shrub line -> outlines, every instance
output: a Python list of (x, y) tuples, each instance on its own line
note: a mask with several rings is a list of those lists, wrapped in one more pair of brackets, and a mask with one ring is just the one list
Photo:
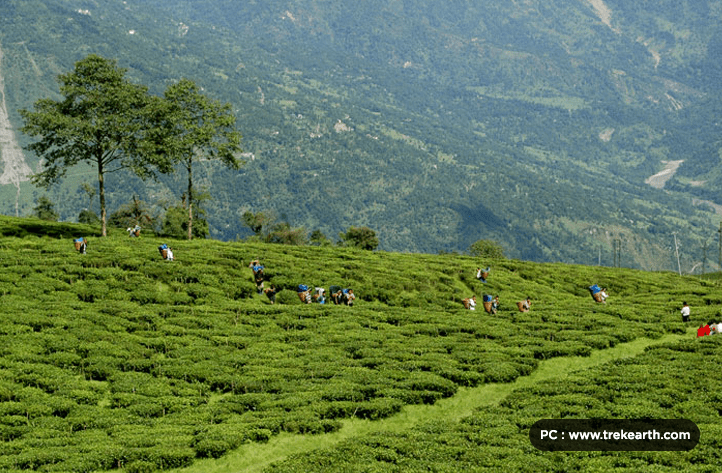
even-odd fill
[(564, 378), (575, 372), (591, 368), (612, 361), (641, 355), (647, 347), (688, 339), (693, 331), (687, 330), (686, 334), (666, 334), (657, 339), (640, 338), (605, 349), (593, 350), (589, 356), (558, 357), (541, 361), (538, 367), (528, 375), (521, 376), (511, 383), (489, 383), (475, 387), (460, 387), (455, 395), (442, 399), (431, 405), (405, 405), (398, 414), (379, 420), (372, 421), (365, 419), (342, 419), (343, 428), (329, 434), (309, 435), (282, 433), (262, 444), (256, 443), (246, 444), (217, 460), (199, 460), (189, 467), (173, 471), (188, 473), (217, 473), (229, 471), (260, 472), (272, 463), (283, 461), (288, 456), (323, 448), (329, 448), (347, 439), (377, 432), (400, 432), (422, 423), (437, 421), (457, 421), (472, 414), (478, 408), (499, 403), (515, 390), (543, 381), (555, 378)]

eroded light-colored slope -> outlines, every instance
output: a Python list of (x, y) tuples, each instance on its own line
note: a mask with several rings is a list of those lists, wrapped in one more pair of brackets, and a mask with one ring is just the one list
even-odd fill
[[(21, 182), (28, 181), (32, 173), (32, 171), (26, 162), (21, 149), (16, 139), (14, 131), (10, 122), (5, 99), (5, 91), (2, 65), (3, 59), (2, 45), (0, 45), (0, 157), (2, 161), (3, 170), (0, 176), (0, 185), (5, 185), (12, 184), (17, 188), (19, 193)], [(17, 212), (17, 199), (16, 201), (16, 214)]]
[(619, 32), (612, 25), (611, 21), (612, 17), (612, 12), (603, 0), (589, 0), (589, 2), (592, 6), (600, 20), (607, 26), (614, 31)]
[(661, 171), (645, 180), (645, 183), (649, 185), (658, 189), (663, 189), (667, 181), (673, 177), (679, 167), (683, 162), (683, 160), (673, 160), (671, 161), (664, 162), (665, 166), (664, 170)]

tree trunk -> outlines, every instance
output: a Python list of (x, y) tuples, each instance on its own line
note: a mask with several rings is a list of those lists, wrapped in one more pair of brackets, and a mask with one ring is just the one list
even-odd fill
[(188, 228), (188, 240), (192, 240), (192, 234), (193, 212), (193, 203), (192, 172), (192, 162), (190, 159), (187, 167), (188, 173), (188, 209), (189, 213)]
[(104, 176), (103, 161), (101, 156), (98, 160), (98, 172), (99, 194), (101, 217), (101, 233), (103, 237), (107, 236), (106, 217), (106, 207), (104, 185)]

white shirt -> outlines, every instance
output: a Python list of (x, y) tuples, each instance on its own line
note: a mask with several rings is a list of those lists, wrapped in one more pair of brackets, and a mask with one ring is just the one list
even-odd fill
[(684, 316), (689, 316), (690, 314), (690, 310), (689, 306), (684, 306), (681, 310), (681, 314)]

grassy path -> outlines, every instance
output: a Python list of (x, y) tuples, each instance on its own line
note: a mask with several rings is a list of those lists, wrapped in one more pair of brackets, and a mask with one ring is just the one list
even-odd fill
[(604, 350), (596, 350), (588, 357), (563, 357), (542, 361), (539, 366), (531, 375), (519, 378), (513, 383), (494, 383), (472, 388), (460, 388), (453, 397), (441, 400), (433, 405), (414, 405), (405, 407), (399, 414), (380, 421), (373, 421), (353, 419), (345, 420), (341, 429), (336, 433), (312, 436), (308, 435), (282, 434), (263, 444), (251, 444), (245, 445), (217, 460), (205, 460), (196, 462), (193, 466), (178, 471), (185, 473), (201, 473), (260, 472), (270, 463), (279, 461), (292, 454), (329, 447), (345, 439), (377, 431), (402, 431), (416, 424), (439, 419), (449, 420), (460, 419), (472, 413), (476, 408), (498, 403), (516, 389), (529, 386), (539, 382), (557, 378), (564, 378), (573, 372), (590, 368), (617, 359), (631, 357), (641, 354), (647, 346), (685, 339), (694, 336), (694, 329), (689, 329), (685, 335), (668, 334), (659, 339), (654, 340), (642, 338)]

